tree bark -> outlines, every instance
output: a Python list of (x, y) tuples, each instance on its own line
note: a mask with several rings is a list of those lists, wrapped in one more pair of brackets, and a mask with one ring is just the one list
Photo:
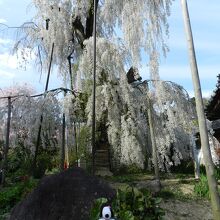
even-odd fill
[[(153, 120), (152, 109), (152, 105), (151, 101), (149, 97), (147, 97), (148, 105), (148, 117), (149, 123), (150, 133), (152, 148), (152, 152), (154, 167), (155, 177), (159, 182), (159, 186), (160, 184), (159, 171), (158, 164), (157, 151), (155, 138), (154, 129)], [(146, 83), (147, 93), (149, 90), (148, 83)]]
[(7, 123), (6, 136), (6, 140), (5, 144), (3, 157), (2, 168), (1, 167), (2, 173), (1, 184), (3, 185), (5, 184), (5, 180), (7, 167), (7, 159), (9, 147), (10, 137), (10, 130), (11, 114), (11, 107), (12, 109), (11, 97), (8, 97), (8, 114)]
[(211, 196), (211, 202), (213, 213), (213, 217), (215, 220), (219, 220), (220, 218), (220, 200), (218, 192), (217, 182), (214, 175), (214, 166), (211, 155), (208, 136), (206, 121), (203, 104), (201, 89), (198, 71), (195, 52), (191, 27), (189, 15), (188, 11), (187, 2), (186, 0), (181, 0), (185, 28), (187, 41), (188, 43), (188, 48), (191, 70), (193, 83), (195, 95), (197, 115), (198, 115), (199, 128), (201, 140), (202, 150), (203, 152), (205, 165), (207, 176), (209, 188), (210, 198)]

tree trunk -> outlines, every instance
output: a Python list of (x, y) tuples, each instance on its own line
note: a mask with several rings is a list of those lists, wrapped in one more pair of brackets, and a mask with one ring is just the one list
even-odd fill
[(62, 171), (64, 170), (65, 156), (65, 141), (66, 143), (65, 138), (66, 140), (65, 134), (66, 124), (65, 117), (65, 113), (63, 113), (62, 120), (62, 139), (61, 154), (61, 159), (60, 170)]
[(6, 136), (6, 140), (5, 144), (3, 158), (2, 166), (1, 170), (2, 170), (1, 176), (2, 174), (1, 183), (3, 185), (5, 184), (5, 180), (7, 167), (7, 157), (9, 148), (10, 136), (9, 138), (10, 134), (10, 129), (11, 113), (11, 107), (12, 109), (11, 101), (11, 97), (8, 97), (8, 112), (7, 125)]
[(196, 107), (198, 118), (202, 149), (203, 153), (207, 176), (209, 188), (209, 190), (211, 198), (211, 202), (213, 213), (213, 217), (215, 220), (219, 220), (220, 218), (220, 200), (218, 192), (217, 182), (214, 175), (214, 165), (212, 160), (209, 142), (205, 116), (204, 111), (202, 96), (199, 77), (194, 46), (192, 33), (190, 21), (187, 4), (186, 0), (181, 0), (182, 5), (184, 22), (186, 34), (188, 45), (189, 56), (192, 76), (196, 102)]
[[(152, 109), (152, 105), (151, 101), (149, 97), (147, 97), (148, 103), (148, 117), (149, 123), (150, 133), (152, 148), (152, 153), (154, 166), (155, 178), (159, 181), (159, 185), (160, 185), (159, 172), (158, 164), (157, 151), (155, 138), (154, 129), (153, 120)], [(146, 83), (147, 91), (148, 92), (149, 90), (148, 83)]]
[[(64, 159), (66, 159), (66, 155), (65, 151), (66, 147), (66, 119), (65, 112), (63, 112), (62, 125), (62, 138), (61, 151), (60, 170), (62, 171), (69, 166), (67, 166), (67, 161)], [(64, 91), (64, 100), (66, 96), (66, 91)]]

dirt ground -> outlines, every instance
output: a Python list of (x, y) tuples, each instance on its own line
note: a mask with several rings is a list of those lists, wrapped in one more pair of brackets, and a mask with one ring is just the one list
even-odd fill
[[(208, 200), (196, 197), (194, 193), (194, 178), (189, 178), (179, 179), (174, 177), (170, 177), (169, 179), (161, 179), (162, 191), (170, 192), (170, 198), (168, 194), (165, 198), (159, 195), (162, 199), (161, 205), (159, 206), (165, 210), (164, 220), (212, 220), (212, 216), (210, 203)], [(110, 185), (115, 189), (119, 188), (124, 189), (130, 184), (137, 186), (135, 187), (147, 188), (154, 192), (158, 191), (154, 183), (153, 176), (147, 175), (142, 176), (137, 176), (136, 180), (128, 183), (124, 182), (116, 181), (111, 181)]]
[[(189, 220), (210, 220), (212, 219), (212, 215), (211, 210), (210, 201), (207, 200), (203, 198), (197, 198), (194, 193), (194, 183), (193, 185), (194, 179), (192, 178), (188, 178), (184, 180), (185, 181), (178, 179), (173, 179), (163, 180), (162, 183), (163, 188), (169, 190), (178, 196), (180, 199), (169, 198), (167, 199), (163, 199), (161, 206), (165, 210), (166, 214), (164, 218), (167, 220), (184, 220), (182, 219)], [(184, 183), (181, 182), (183, 181)]]
[(164, 209), (166, 214), (164, 217), (165, 220), (211, 220), (212, 218), (211, 209), (210, 205), (208, 201), (196, 201), (190, 200), (186, 201), (182, 201), (175, 199), (164, 199), (161, 204), (160, 206)]

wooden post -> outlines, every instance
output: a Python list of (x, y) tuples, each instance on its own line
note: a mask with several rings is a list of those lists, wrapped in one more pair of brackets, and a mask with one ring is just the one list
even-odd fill
[(68, 137), (69, 139), (68, 133), (69, 135), (68, 128), (67, 124), (66, 123), (65, 130), (65, 141), (66, 139), (65, 144), (65, 159), (66, 167), (69, 168), (69, 150), (68, 146), (69, 142)]
[(71, 57), (72, 53), (66, 58), (68, 59), (69, 69), (70, 82), (70, 86), (71, 90), (74, 90), (73, 83), (72, 67), (71, 61)]
[(6, 139), (3, 155), (2, 169), (1, 167), (2, 173), (1, 184), (4, 185), (5, 183), (6, 174), (7, 168), (7, 159), (9, 147), (10, 137), (10, 130), (11, 114), (12, 105), (11, 101), (11, 97), (8, 97), (8, 111), (7, 122), (6, 135)]
[[(75, 145), (75, 149), (76, 159), (79, 157), (77, 156), (78, 154), (78, 146), (77, 133), (77, 123), (78, 122), (74, 121), (74, 131)], [(76, 163), (78, 167), (78, 162), (76, 162)]]
[(64, 170), (65, 154), (65, 146), (66, 140), (64, 139), (66, 139), (65, 135), (66, 123), (65, 118), (65, 114), (63, 111), (62, 122), (62, 139), (61, 154), (61, 159), (60, 170), (62, 171)]
[(93, 176), (95, 173), (95, 157), (96, 151), (95, 138), (96, 120), (96, 116), (95, 118), (96, 111), (95, 107), (96, 103), (95, 100), (96, 102), (96, 16), (97, 8), (96, 4), (97, 4), (96, 0), (94, 0), (94, 11), (93, 34), (93, 97), (92, 102), (93, 100), (92, 107), (92, 172)]
[(195, 52), (191, 27), (189, 14), (188, 10), (187, 1), (185, 0), (181, 0), (185, 30), (188, 46), (189, 57), (191, 69), (192, 79), (194, 88), (196, 104), (196, 108), (198, 117), (200, 135), (201, 141), (201, 145), (203, 153), (206, 171), (208, 181), (210, 197), (211, 197), (211, 202), (214, 220), (219, 220), (220, 218), (220, 199), (218, 191), (218, 186), (214, 173), (214, 165), (212, 160), (209, 142), (206, 121), (204, 110), (202, 96), (200, 82), (197, 65)]
[(76, 130), (75, 135), (76, 143), (75, 148), (76, 160), (76, 164), (78, 168), (79, 166), (78, 159), (79, 161), (78, 152), (79, 144), (80, 130), (80, 122), (78, 122), (78, 126), (77, 128), (77, 123), (76, 121), (75, 128)]

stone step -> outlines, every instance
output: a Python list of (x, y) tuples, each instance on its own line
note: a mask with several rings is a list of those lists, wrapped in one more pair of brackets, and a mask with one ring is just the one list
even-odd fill
[(108, 153), (108, 150), (106, 149), (100, 149), (96, 150), (96, 153)]
[(101, 149), (96, 150), (95, 161), (96, 170), (95, 174), (101, 176), (111, 176), (112, 174), (109, 169), (110, 169), (109, 156), (109, 152), (107, 148)]
[(109, 157), (95, 157), (95, 161), (108, 161), (109, 163)]
[(96, 153), (96, 156), (107, 156), (108, 158), (109, 155), (105, 153)]
[(95, 165), (100, 167), (104, 166), (102, 167), (109, 167), (109, 163), (105, 162), (99, 163), (101, 162), (96, 162), (95, 160)]
[(104, 168), (106, 167), (98, 168), (98, 166), (95, 172), (95, 175), (100, 176), (111, 176), (114, 174), (108, 169), (110, 168)]

